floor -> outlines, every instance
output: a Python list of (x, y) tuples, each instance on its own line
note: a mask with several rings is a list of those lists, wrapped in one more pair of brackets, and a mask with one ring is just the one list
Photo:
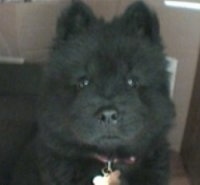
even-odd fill
[(173, 152), (172, 152), (171, 159), (171, 169), (172, 173), (171, 176), (172, 174), (170, 185), (191, 185), (191, 184), (185, 170), (184, 169), (183, 164), (182, 164), (180, 156), (177, 153)]

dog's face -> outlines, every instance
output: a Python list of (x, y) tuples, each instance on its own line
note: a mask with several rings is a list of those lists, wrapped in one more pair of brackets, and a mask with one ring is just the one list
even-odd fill
[(126, 153), (141, 151), (140, 147), (145, 148), (149, 147), (155, 139), (159, 139), (169, 125), (172, 117), (172, 105), (169, 99), (168, 86), (165, 59), (159, 37), (158, 23), (156, 18), (143, 3), (137, 3), (133, 5), (119, 18), (114, 19), (111, 23), (105, 23), (95, 18), (90, 10), (84, 5), (80, 3), (72, 5), (66, 14), (63, 14), (59, 20), (58, 27), (58, 35), (52, 59), (47, 69), (47, 84), (43, 99), (43, 106), (42, 117), (45, 132), (49, 132), (51, 136), (51, 140), (58, 140), (62, 142), (62, 145), (70, 145), (87, 148), (91, 152), (119, 153), (122, 151)]

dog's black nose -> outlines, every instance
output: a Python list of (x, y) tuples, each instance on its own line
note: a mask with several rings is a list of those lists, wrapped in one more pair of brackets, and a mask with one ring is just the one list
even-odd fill
[(114, 109), (103, 109), (103, 110), (99, 112), (98, 116), (99, 120), (101, 123), (110, 124), (117, 124), (118, 122), (118, 112)]

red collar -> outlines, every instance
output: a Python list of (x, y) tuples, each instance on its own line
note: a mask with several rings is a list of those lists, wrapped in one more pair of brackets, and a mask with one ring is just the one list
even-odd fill
[(107, 156), (95, 154), (94, 157), (96, 159), (101, 162), (106, 164), (107, 163), (110, 161), (114, 164), (119, 163), (123, 163), (127, 165), (131, 165), (135, 163), (136, 158), (133, 156), (132, 156), (125, 158), (108, 158)]

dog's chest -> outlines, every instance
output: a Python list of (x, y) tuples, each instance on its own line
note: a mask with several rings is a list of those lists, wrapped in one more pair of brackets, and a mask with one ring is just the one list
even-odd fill
[(62, 185), (70, 184), (77, 185), (121, 185), (121, 171), (116, 169), (114, 170), (110, 168), (110, 166), (106, 167), (105, 165), (103, 168), (99, 168), (99, 167), (95, 169), (90, 167), (89, 165), (83, 167), (80, 163), (80, 167), (77, 166), (79, 165), (72, 165), (69, 163), (58, 162), (54, 163), (46, 163), (45, 167), (41, 168), (41, 175), (43, 183), (43, 184), (48, 185), (53, 185), (57, 184)]

